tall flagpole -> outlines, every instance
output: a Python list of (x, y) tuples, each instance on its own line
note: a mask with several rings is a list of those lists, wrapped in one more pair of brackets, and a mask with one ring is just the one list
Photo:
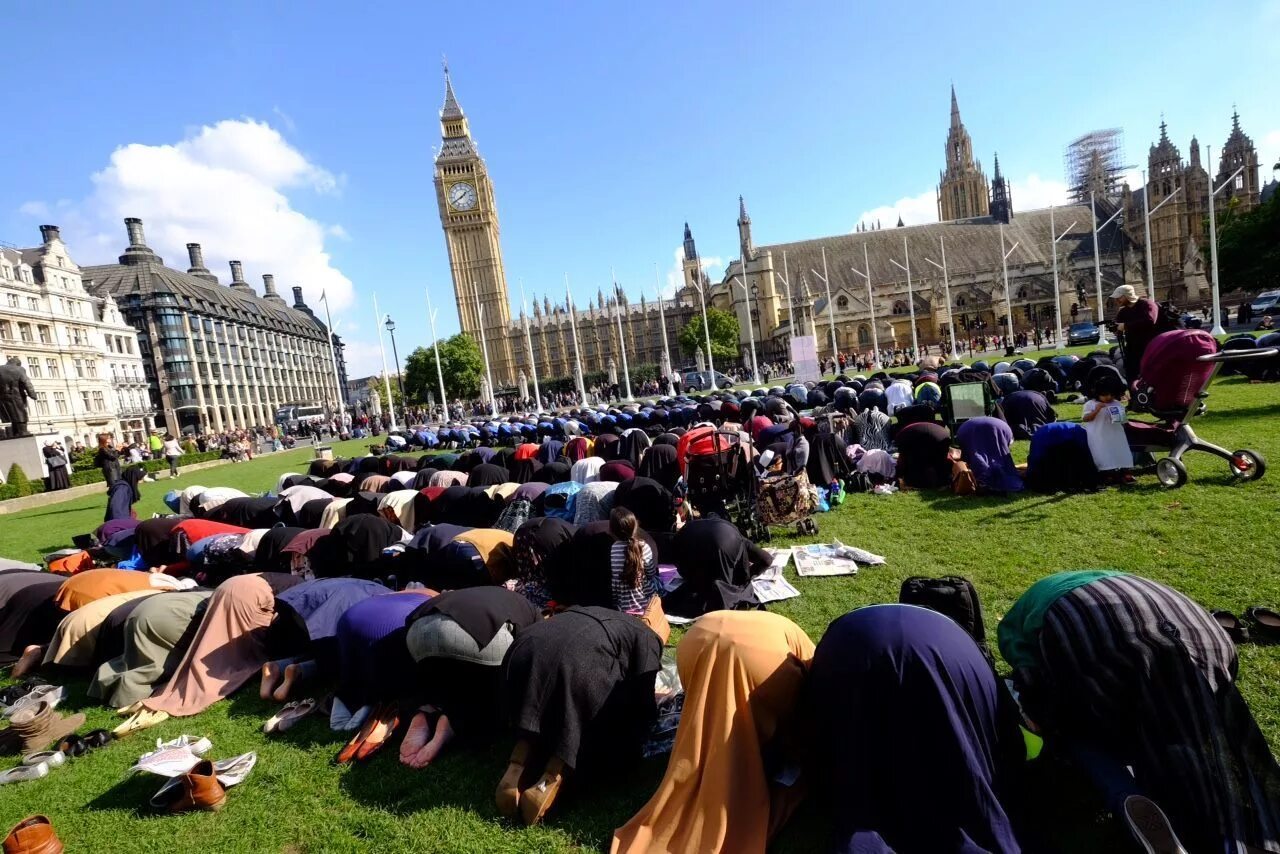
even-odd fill
[(338, 395), (337, 400), (339, 416), (338, 423), (339, 433), (343, 432), (345, 425), (345, 410), (336, 354), (336, 346), (334, 342), (334, 330), (329, 305), (327, 301), (327, 292), (322, 290), (321, 302), (325, 305), (329, 342), (336, 390)]
[(437, 313), (432, 304), (428, 289), (426, 295), (428, 306), (430, 323), (433, 339), (433, 346), (437, 370), (442, 409), (441, 423), (447, 423), (449, 419), (448, 401), (443, 378), (442, 362), (435, 322)]
[(668, 394), (673, 394), (674, 388), (671, 373), (674, 369), (670, 357), (667, 333), (665, 324), (664, 299), (661, 288), (658, 267), (655, 263), (655, 288), (658, 300), (660, 317), (660, 326), (666, 369), (667, 390)]
[(579, 345), (576, 329), (575, 311), (569, 286), (569, 278), (566, 271), (565, 277), (567, 304), (573, 341), (577, 384), (581, 405), (586, 406), (587, 400), (583, 376)]
[(826, 290), (827, 302), (827, 308), (829, 320), (829, 328), (833, 350), (832, 359), (835, 360), (838, 358), (838, 352), (836, 332), (834, 318), (835, 308), (832, 299), (828, 273), (827, 260), (825, 250), (825, 246), (822, 247), (823, 273), (823, 279)]
[(481, 333), (482, 353), (484, 358), (487, 384), (489, 391), (490, 415), (496, 419), (497, 413), (496, 397), (492, 379), (489, 357), (487, 349), (487, 339), (483, 319), (483, 307), (479, 300), (477, 291), (475, 297), (478, 325)]
[(615, 294), (615, 314), (617, 321), (620, 348), (624, 375), (625, 399), (632, 400), (632, 393), (630, 381), (627, 354), (627, 349), (622, 322), (622, 306), (621, 291), (616, 280), (616, 275), (611, 267), (611, 277)]
[(711, 342), (702, 275), (702, 268), (700, 256), (695, 255), (697, 268), (695, 272), (696, 287), (699, 293), (707, 349), (706, 356), (711, 390), (717, 390), (718, 387), (715, 378), (714, 364), (711, 349)]
[(536, 361), (533, 348), (528, 313), (528, 308), (523, 287), (522, 277), (519, 281), (524, 319), (524, 324), (535, 396), (535, 411), (541, 411), (542, 407)]
[(390, 417), (390, 431), (394, 431), (396, 427), (396, 418), (385, 354), (382, 332), (381, 316), (378, 306), (376, 294), (373, 294), (373, 300), (375, 311), (375, 324), (378, 328), (379, 345), (383, 369), (383, 376), (385, 389), (388, 402), (388, 410)]

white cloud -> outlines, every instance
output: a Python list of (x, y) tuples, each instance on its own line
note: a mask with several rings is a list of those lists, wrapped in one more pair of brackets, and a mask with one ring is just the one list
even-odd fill
[[(683, 244), (673, 249), (673, 263), (666, 273), (666, 284), (663, 290), (663, 298), (671, 298), (684, 283), (683, 268), (684, 257)], [(722, 278), (725, 267), (724, 259), (719, 256), (699, 257), (702, 268), (714, 283)], [(719, 276), (712, 272), (717, 268), (720, 272)]]
[(1263, 137), (1259, 148), (1261, 179), (1264, 184), (1272, 179), (1272, 167), (1280, 163), (1280, 129), (1267, 132)]
[(336, 238), (346, 241), (351, 239), (350, 235), (342, 225), (338, 224), (332, 224), (326, 228), (326, 233)]
[[(878, 207), (865, 211), (857, 217), (857, 223), (864, 224), (868, 228), (874, 228), (878, 220), (882, 229), (895, 228), (900, 217), (905, 225), (917, 225), (938, 222), (937, 200), (936, 189), (930, 188), (915, 196), (901, 198), (892, 204)], [(1011, 180), (1011, 189), (1014, 211), (1039, 209), (1054, 205), (1066, 204), (1068, 200), (1068, 188), (1064, 182), (1042, 178), (1035, 172), (1020, 180)]]
[(50, 214), (50, 208), (48, 204), (42, 201), (28, 201), (19, 206), (19, 212), (24, 215), (42, 219), (47, 218)]

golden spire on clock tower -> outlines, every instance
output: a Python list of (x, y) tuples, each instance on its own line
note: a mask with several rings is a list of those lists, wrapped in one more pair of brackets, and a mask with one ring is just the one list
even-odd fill
[(448, 66), (444, 64), (445, 95), (440, 114), (442, 143), (435, 160), (435, 185), (442, 226), (445, 236), (460, 326), (479, 343), (481, 324), (484, 329), (484, 339), (496, 384), (514, 385), (515, 369), (512, 357), (510, 307), (500, 244), (500, 233), (494, 193), (486, 165), (472, 140), (467, 119), (454, 92)]

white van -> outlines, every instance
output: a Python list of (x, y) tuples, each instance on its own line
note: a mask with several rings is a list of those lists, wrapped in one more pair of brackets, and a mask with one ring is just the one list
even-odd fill
[(1250, 306), (1252, 312), (1255, 317), (1259, 317), (1263, 315), (1275, 315), (1280, 309), (1280, 290), (1273, 290), (1260, 293), (1254, 299)]

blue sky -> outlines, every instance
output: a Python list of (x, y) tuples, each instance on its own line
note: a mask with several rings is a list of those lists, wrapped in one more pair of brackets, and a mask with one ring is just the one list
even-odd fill
[(81, 265), (112, 260), (124, 246), (123, 216), (143, 217), (151, 246), (185, 269), (185, 242), (202, 242), (209, 266), (226, 280), (226, 259), (239, 258), (255, 286), (270, 272), (282, 289), (302, 283), (313, 303), (323, 286), (334, 297), (339, 332), (349, 339), (353, 375), (379, 368), (372, 295), (397, 318), (400, 355), (430, 340), (423, 293), (429, 287), (440, 310), (440, 334), (456, 332), (457, 321), (432, 183), (432, 146), (439, 143), (440, 55), (448, 54), (457, 93), (495, 182), (511, 296), (521, 278), (529, 293), (561, 295), (566, 271), (580, 302), (608, 283), (611, 266), (634, 297), (668, 275), (687, 219), (705, 257), (727, 261), (736, 251), (737, 195), (745, 194), (759, 244), (848, 231), (867, 213), (930, 218), (948, 121), (948, 85), (955, 82), (964, 119), (987, 171), (995, 150), (1014, 185), (1015, 209), (1061, 199), (1065, 143), (1089, 129), (1123, 127), (1129, 163), (1141, 165), (1163, 114), (1184, 157), (1192, 134), (1217, 150), (1229, 131), (1233, 103), (1262, 153), (1264, 181), (1280, 156), (1280, 114), (1273, 89), (1280, 60), (1280, 0), (1227, 3), (1139, 2), (1110, 4), (1103, 19), (1078, 3), (896, 4), (723, 2), (616, 4), (410, 4), (360, 8), (348, 3), (78, 4), (53, 16), (35, 3), (9, 10), (5, 66), (11, 70), (7, 133), (0, 135), (0, 241), (33, 246), (42, 222), (58, 223)]

